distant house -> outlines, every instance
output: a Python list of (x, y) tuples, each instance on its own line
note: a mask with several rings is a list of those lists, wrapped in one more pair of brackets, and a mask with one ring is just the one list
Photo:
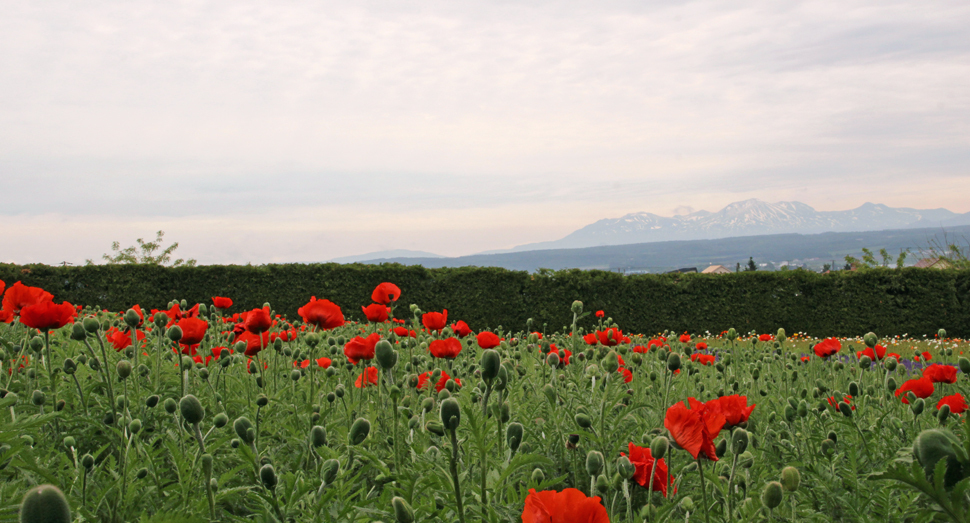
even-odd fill
[(688, 268), (682, 268), (670, 271), (665, 272), (664, 274), (685, 273), (696, 273), (698, 272), (696, 268), (697, 267), (692, 267)]
[(953, 267), (947, 260), (940, 258), (925, 258), (918, 261), (914, 266), (916, 268), (923, 268), (946, 269)]
[(722, 265), (712, 265), (701, 271), (704, 274), (729, 274), (733, 272)]

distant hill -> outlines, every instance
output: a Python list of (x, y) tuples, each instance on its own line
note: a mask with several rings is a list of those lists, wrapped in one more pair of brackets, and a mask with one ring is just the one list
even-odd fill
[(373, 252), (359, 255), (340, 257), (329, 260), (330, 262), (339, 263), (352, 263), (375, 259), (390, 258), (442, 258), (443, 256), (428, 252), (402, 249), (390, 250)]
[(894, 208), (881, 204), (867, 203), (856, 209), (844, 211), (818, 211), (802, 202), (784, 202), (770, 203), (755, 199), (732, 203), (717, 212), (699, 211), (679, 216), (665, 217), (647, 212), (631, 213), (616, 219), (603, 219), (579, 229), (559, 240), (521, 245), (508, 250), (490, 251), (484, 254), (530, 251), (544, 249), (564, 249), (611, 245), (635, 244), (649, 242), (728, 238), (791, 233), (814, 234), (828, 232), (873, 231), (970, 225), (970, 213), (960, 214), (944, 209), (921, 210), (906, 208)]
[[(862, 248), (868, 248), (876, 252), (883, 247), (895, 256), (903, 249), (911, 249), (913, 253), (909, 259), (910, 265), (919, 258), (918, 250), (927, 248), (933, 242), (944, 244), (944, 229), (932, 228), (853, 232), (829, 232), (818, 234), (769, 234), (708, 240), (668, 241), (571, 249), (549, 249), (493, 254), (481, 254), (449, 258), (440, 257), (432, 258), (392, 257), (366, 260), (366, 263), (396, 263), (429, 267), (493, 266), (516, 270), (536, 271), (540, 268), (559, 269), (573, 268), (629, 271), (660, 272), (687, 267), (697, 267), (699, 271), (712, 264), (721, 264), (733, 269), (736, 263), (745, 264), (750, 256), (758, 263), (801, 262), (817, 268), (826, 262), (842, 268), (845, 255), (860, 256)], [(965, 244), (970, 235), (970, 226), (953, 226), (945, 229), (946, 241)]]

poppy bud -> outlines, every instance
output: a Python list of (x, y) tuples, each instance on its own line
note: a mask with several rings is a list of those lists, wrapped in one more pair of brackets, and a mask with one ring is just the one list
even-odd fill
[(782, 470), (781, 477), (781, 483), (784, 489), (790, 492), (794, 492), (798, 489), (800, 482), (800, 473), (796, 467), (788, 466)]
[[(499, 391), (504, 391), (508, 382), (508, 372), (505, 366), (503, 364), (499, 369), (498, 375), (493, 386), (494, 390)], [(518, 369), (525, 370), (520, 365), (516, 368)]]
[(946, 338), (946, 330), (941, 328), (942, 329), (939, 329), (937, 334), (940, 339), (942, 339)]
[(277, 484), (278, 480), (274, 467), (270, 464), (266, 464), (261, 467), (259, 471), (260, 480), (268, 490), (273, 490)]
[(591, 477), (600, 474), (604, 466), (604, 456), (598, 451), (590, 451), (587, 455), (585, 464), (587, 472)]
[(255, 431), (251, 422), (245, 417), (239, 417), (234, 421), (233, 428), (240, 440), (250, 445), (255, 439)]
[(119, 378), (124, 379), (130, 376), (133, 369), (131, 363), (126, 360), (120, 360), (117, 364), (116, 368)]
[(618, 357), (616, 352), (611, 350), (606, 355), (601, 363), (603, 370), (609, 374), (615, 373), (618, 369), (619, 365)]
[(29, 342), (29, 348), (35, 352), (40, 352), (44, 347), (44, 339), (39, 336), (34, 336)]
[(88, 453), (81, 457), (81, 464), (85, 469), (90, 470), (94, 465), (95, 461), (92, 455)]
[(427, 422), (425, 426), (426, 430), (438, 436), (443, 436), (445, 432), (444, 425), (439, 421), (432, 420)]
[(31, 398), (33, 405), (38, 406), (43, 406), (46, 402), (46, 395), (42, 391), (38, 390), (34, 390)]
[(71, 358), (65, 358), (63, 365), (63, 370), (65, 374), (72, 375), (75, 373), (77, 366), (75, 361)]
[(777, 507), (781, 504), (783, 497), (783, 489), (782, 484), (776, 481), (772, 481), (767, 484), (763, 490), (761, 498), (763, 505), (771, 510)]
[(607, 477), (604, 475), (599, 475), (596, 480), (595, 485), (597, 492), (601, 494), (604, 494), (608, 492), (610, 486)]
[(141, 318), (137, 312), (133, 309), (128, 309), (125, 313), (123, 318), (126, 325), (133, 328), (138, 326), (141, 322)]
[(174, 342), (181, 340), (183, 334), (182, 330), (177, 324), (167, 330), (166, 334), (169, 339)]
[(136, 418), (131, 421), (128, 426), (128, 429), (131, 434), (135, 434), (139, 433), (142, 427), (142, 423), (141, 420)]
[(97, 318), (92, 317), (88, 317), (83, 320), (82, 324), (84, 329), (89, 333), (93, 333), (97, 332), (100, 328), (100, 323)]
[(71, 335), (71, 339), (77, 341), (83, 341), (86, 337), (87, 334), (82, 323), (78, 322), (73, 324), (72, 329)]
[[(888, 371), (892, 372), (896, 369), (898, 361), (893, 357), (889, 357), (884, 360), (884, 368)], [(967, 366), (970, 367), (970, 365)]]
[(349, 443), (352, 445), (358, 445), (366, 439), (371, 429), (371, 424), (366, 418), (357, 418), (352, 425), (349, 434)]
[(162, 405), (168, 414), (173, 414), (177, 410), (178, 406), (177, 402), (172, 398), (166, 398)]
[(282, 339), (278, 338), (274, 340), (273, 345), (274, 350), (278, 352), (282, 350)]
[(414, 512), (410, 505), (402, 497), (393, 497), (391, 501), (397, 523), (414, 523)]
[(584, 429), (587, 429), (591, 427), (592, 423), (590, 416), (584, 413), (577, 413), (574, 418), (577, 425)]
[(836, 442), (831, 439), (824, 439), (821, 445), (821, 451), (823, 455), (827, 456), (831, 456), (835, 451)]
[(535, 468), (531, 476), (531, 480), (535, 483), (542, 483), (545, 478), (543, 471), (539, 468)]
[(636, 468), (630, 461), (626, 456), (622, 456), (618, 458), (616, 463), (617, 467), (617, 471), (622, 479), (629, 479), (633, 477), (636, 471)]
[(843, 402), (838, 402), (838, 409), (842, 414), (843, 416), (848, 417), (852, 417), (852, 409), (847, 403)]
[(965, 471), (967, 458), (966, 451), (959, 439), (949, 431), (944, 429), (931, 429), (921, 432), (914, 442), (913, 449), (913, 455), (922, 466), (928, 479), (932, 479), (937, 463), (942, 459), (946, 459), (946, 472), (944, 478), (944, 484), (948, 489), (965, 476)]
[(55, 411), (59, 412), (63, 410), (65, 408), (66, 404), (66, 400), (62, 399), (59, 399), (55, 404)]
[(326, 484), (332, 484), (339, 472), (339, 461), (336, 459), (329, 459), (323, 463), (321, 472), (322, 478)]
[(673, 372), (681, 368), (681, 358), (679, 354), (675, 352), (671, 352), (667, 358), (667, 367), (670, 372)]
[(260, 394), (257, 398), (256, 403), (258, 407), (264, 407), (268, 405), (269, 399), (265, 394)]
[(963, 357), (958, 358), (958, 365), (961, 371), (965, 374), (970, 374), (970, 359)]
[(180, 400), (179, 405), (182, 417), (190, 424), (198, 424), (204, 419), (204, 410), (198, 398), (191, 394), (185, 396)]
[(923, 398), (918, 398), (911, 404), (911, 409), (916, 416), (920, 415), (923, 411), (925, 407), (925, 403)]
[(302, 373), (299, 369), (295, 369), (291, 371), (290, 375), (290, 379), (295, 382), (300, 380), (299, 379), (302, 377)]
[(939, 410), (937, 414), (938, 419), (941, 424), (944, 424), (948, 417), (950, 413), (950, 409), (949, 405), (944, 404)]
[(222, 428), (228, 424), (228, 416), (224, 413), (219, 413), (214, 416), (213, 421), (213, 425), (217, 428)]
[(327, 434), (325, 428), (321, 426), (315, 426), (311, 428), (310, 435), (310, 441), (313, 447), (320, 447), (326, 445), (327, 441)]
[(506, 434), (506, 439), (510, 449), (514, 452), (520, 447), (524, 433), (524, 428), (522, 424), (518, 423), (512, 423), (507, 427)]
[(558, 354), (551, 351), (546, 358), (546, 364), (552, 367), (558, 367), (560, 362), (560, 358)]
[(727, 448), (727, 440), (723, 438), (717, 443), (715, 449), (715, 453), (718, 458), (722, 458), (726, 452)]
[(25, 494), (20, 507), (20, 523), (71, 523), (72, 519), (70, 508), (65, 495), (56, 487), (52, 485), (41, 485), (31, 489)]
[(579, 301), (580, 300), (576, 300), (572, 303), (571, 307), (571, 311), (576, 315), (582, 314), (584, 305), (583, 302)]
[(779, 328), (776, 335), (776, 339), (780, 342), (784, 342), (787, 338), (785, 329), (783, 328)]
[(796, 417), (797, 413), (796, 409), (790, 405), (786, 405), (784, 409), (784, 415), (785, 419), (789, 422), (793, 421)]
[(548, 401), (554, 408), (557, 403), (557, 395), (555, 390), (551, 384), (546, 384), (543, 388), (543, 393)]
[(441, 402), (440, 413), (441, 420), (446, 429), (452, 430), (456, 430), (459, 426), (461, 414), (460, 413), (460, 406), (457, 400), (453, 398), (448, 398)]
[(877, 343), (878, 339), (875, 333), (870, 332), (864, 335), (863, 340), (868, 348), (874, 348)]
[(64, 438), (63, 443), (65, 447), (69, 448), (74, 447), (76, 446), (76, 442), (75, 438), (71, 436), (68, 436)]
[(859, 396), (859, 386), (857, 382), (854, 381), (849, 383), (849, 395), (855, 397)]

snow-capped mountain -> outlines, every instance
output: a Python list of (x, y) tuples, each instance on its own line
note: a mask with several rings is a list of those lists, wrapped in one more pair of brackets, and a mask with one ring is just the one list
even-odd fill
[(577, 248), (604, 245), (615, 245), (675, 240), (691, 240), (788, 233), (807, 233), (866, 231), (933, 227), (962, 224), (970, 221), (970, 213), (961, 215), (945, 209), (922, 210), (906, 208), (893, 208), (880, 204), (867, 203), (855, 209), (844, 211), (818, 211), (802, 202), (782, 202), (770, 203), (755, 199), (751, 199), (730, 204), (717, 212), (699, 211), (684, 215), (665, 217), (647, 212), (631, 213), (616, 219), (603, 219), (582, 228), (559, 240), (522, 245), (505, 252), (514, 252), (545, 249)]

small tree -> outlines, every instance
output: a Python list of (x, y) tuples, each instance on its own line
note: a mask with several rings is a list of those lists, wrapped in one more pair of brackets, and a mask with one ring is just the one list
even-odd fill
[[(194, 259), (185, 260), (180, 258), (169, 264), (173, 253), (179, 246), (178, 241), (162, 249), (162, 243), (164, 231), (159, 230), (154, 241), (146, 242), (141, 238), (136, 239), (137, 246), (130, 246), (122, 250), (118, 241), (114, 241), (111, 248), (115, 255), (104, 254), (102, 258), (110, 264), (137, 264), (168, 265), (172, 267), (186, 266), (193, 267), (198, 262)], [(93, 261), (88, 258), (87, 265), (94, 265)]]
[(757, 266), (753, 260), (753, 257), (749, 257), (749, 260), (745, 269), (746, 272), (755, 271), (757, 270)]

